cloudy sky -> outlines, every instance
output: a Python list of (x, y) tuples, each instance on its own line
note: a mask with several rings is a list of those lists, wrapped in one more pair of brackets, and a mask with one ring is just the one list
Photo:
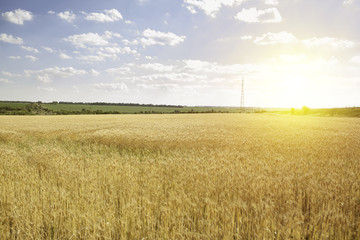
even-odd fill
[(39, 0), (1, 0), (0, 8), (0, 100), (108, 102), (123, 102), (192, 105), (240, 106), (241, 80), (245, 78), (245, 105), (260, 107), (331, 107), (360, 106), (360, 0), (191, 0), (63, 0), (59, 1)]

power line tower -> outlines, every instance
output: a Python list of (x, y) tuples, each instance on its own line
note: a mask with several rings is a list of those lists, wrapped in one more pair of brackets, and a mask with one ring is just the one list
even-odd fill
[(244, 78), (242, 78), (241, 94), (241, 98), (240, 107), (242, 109), (244, 109)]

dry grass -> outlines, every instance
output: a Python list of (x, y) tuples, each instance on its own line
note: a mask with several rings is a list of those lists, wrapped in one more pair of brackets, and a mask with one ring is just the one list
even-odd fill
[(0, 117), (0, 239), (360, 239), (360, 119), (340, 118), (293, 117), (272, 115), (209, 114), (205, 115), (144, 115), (110, 116), (66, 116)]

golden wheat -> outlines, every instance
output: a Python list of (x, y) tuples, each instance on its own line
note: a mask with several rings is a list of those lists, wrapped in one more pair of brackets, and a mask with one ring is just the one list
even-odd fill
[(0, 239), (330, 239), (360, 239), (360, 119), (348, 118), (325, 118), (246, 114), (201, 114), (195, 115), (128, 115), (106, 116), (0, 116)]

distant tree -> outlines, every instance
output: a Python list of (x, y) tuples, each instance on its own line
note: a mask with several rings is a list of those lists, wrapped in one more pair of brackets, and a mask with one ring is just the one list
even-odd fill
[(291, 115), (295, 115), (295, 108), (291, 108)]
[(304, 115), (306, 115), (310, 112), (310, 108), (306, 106), (304, 106), (302, 107)]

